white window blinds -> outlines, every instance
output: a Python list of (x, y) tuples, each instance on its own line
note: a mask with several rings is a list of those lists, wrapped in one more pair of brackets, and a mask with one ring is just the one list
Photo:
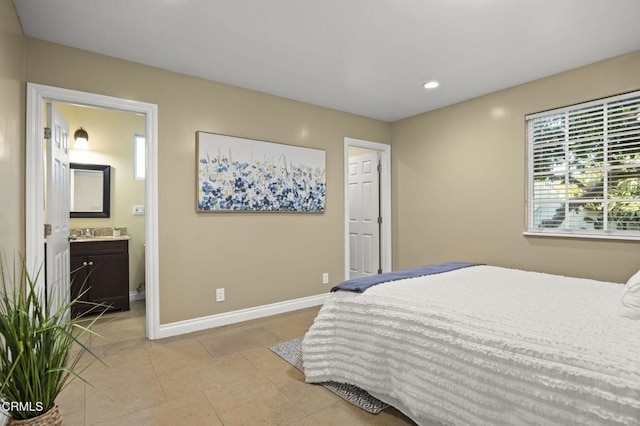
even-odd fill
[(592, 237), (597, 236), (640, 237), (640, 91), (527, 116), (528, 130), (528, 232)]

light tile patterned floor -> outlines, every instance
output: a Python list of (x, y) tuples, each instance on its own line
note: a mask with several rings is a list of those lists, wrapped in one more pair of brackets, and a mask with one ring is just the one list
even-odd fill
[(352, 406), (321, 386), (306, 384), (302, 374), (270, 351), (269, 346), (303, 335), (312, 323), (319, 309), (312, 308), (157, 341), (148, 341), (144, 336), (144, 301), (132, 302), (132, 311), (108, 315), (95, 330), (106, 338), (89, 340), (92, 349), (107, 365), (95, 362), (87, 367), (83, 375), (92, 386), (75, 379), (58, 399), (66, 425), (219, 425), (232, 426), (269, 425), (340, 426), (363, 425), (414, 425), (411, 421), (396, 410), (390, 408), (375, 416)]

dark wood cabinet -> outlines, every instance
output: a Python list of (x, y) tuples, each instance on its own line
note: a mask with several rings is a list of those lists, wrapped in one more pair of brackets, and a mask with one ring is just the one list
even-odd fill
[[(72, 273), (71, 292), (72, 300), (79, 297), (82, 301), (105, 304), (110, 310), (120, 310), (125, 311), (129, 310), (129, 265), (128, 240), (115, 240), (111, 241), (97, 241), (77, 242), (71, 243), (70, 254), (70, 264)], [(87, 313), (97, 313), (103, 309), (97, 310), (93, 304), (77, 303), (72, 306), (72, 315), (77, 316)]]

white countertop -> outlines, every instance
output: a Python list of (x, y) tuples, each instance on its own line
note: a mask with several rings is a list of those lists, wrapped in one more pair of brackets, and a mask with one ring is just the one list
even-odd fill
[(128, 240), (131, 238), (125, 235), (123, 236), (106, 236), (84, 237), (78, 237), (75, 239), (71, 239), (70, 242), (73, 243), (97, 242), (102, 241), (111, 241)]

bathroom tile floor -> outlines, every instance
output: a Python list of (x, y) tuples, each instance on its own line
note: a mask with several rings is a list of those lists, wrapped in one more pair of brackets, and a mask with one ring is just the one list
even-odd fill
[(104, 337), (87, 339), (92, 351), (104, 362), (88, 363), (89, 356), (82, 359), (86, 367), (82, 375), (90, 385), (76, 379), (63, 392), (58, 399), (65, 425), (227, 425), (338, 425), (414, 425), (412, 421), (391, 407), (376, 416), (354, 407), (321, 386), (305, 384), (303, 374), (271, 352), (268, 346), (304, 335), (318, 312), (316, 307), (156, 341), (146, 340), (144, 330), (145, 312), (144, 301), (135, 301), (128, 312), (109, 314), (99, 321), (95, 330)]

